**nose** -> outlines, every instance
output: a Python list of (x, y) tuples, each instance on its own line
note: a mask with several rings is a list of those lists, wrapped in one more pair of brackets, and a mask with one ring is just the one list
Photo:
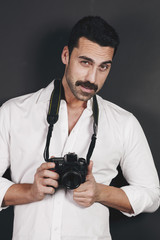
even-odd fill
[(93, 67), (89, 68), (87, 72), (86, 79), (87, 80), (91, 83), (95, 83), (96, 81), (97, 70), (96, 67)]

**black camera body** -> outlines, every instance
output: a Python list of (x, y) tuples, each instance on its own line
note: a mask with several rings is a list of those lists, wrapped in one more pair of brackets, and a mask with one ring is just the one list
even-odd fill
[(74, 189), (78, 187), (79, 187), (80, 184), (85, 182), (87, 173), (88, 166), (87, 161), (83, 158), (78, 158), (78, 156), (74, 153), (69, 153), (65, 155), (63, 156), (65, 157), (56, 157), (48, 159), (47, 162), (54, 162), (55, 164), (55, 168), (49, 169), (56, 172), (59, 174), (59, 181), (58, 179), (59, 185), (60, 185), (68, 189)]

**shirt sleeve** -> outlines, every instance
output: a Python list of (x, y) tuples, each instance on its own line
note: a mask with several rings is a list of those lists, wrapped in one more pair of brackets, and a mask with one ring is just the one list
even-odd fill
[(2, 204), (2, 202), (6, 192), (10, 186), (14, 184), (13, 182), (3, 177), (2, 177), (7, 168), (10, 166), (9, 153), (9, 142), (10, 138), (9, 129), (9, 122), (10, 116), (9, 118), (9, 113), (5, 107), (6, 106), (2, 106), (0, 109), (0, 211), (3, 209)]
[(123, 157), (120, 163), (123, 174), (129, 185), (121, 188), (126, 194), (134, 211), (134, 214), (122, 213), (128, 216), (135, 216), (143, 212), (153, 212), (159, 208), (160, 202), (160, 191), (158, 175), (155, 166), (151, 152), (147, 141), (143, 131), (139, 123), (135, 117), (132, 114), (128, 122), (125, 126), (123, 140), (124, 138), (123, 148), (124, 146), (124, 152)]

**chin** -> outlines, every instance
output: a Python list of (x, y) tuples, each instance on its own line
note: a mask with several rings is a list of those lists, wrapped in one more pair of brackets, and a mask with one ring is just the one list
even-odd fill
[(90, 100), (93, 96), (94, 95), (86, 95), (88, 96), (84, 95), (86, 96), (82, 95), (78, 95), (80, 96), (76, 96), (77, 99), (82, 101), (86, 101)]

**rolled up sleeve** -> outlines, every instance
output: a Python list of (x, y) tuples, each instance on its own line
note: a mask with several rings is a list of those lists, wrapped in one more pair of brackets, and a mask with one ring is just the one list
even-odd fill
[(123, 139), (124, 137), (124, 153), (123, 158), (120, 163), (123, 174), (129, 185), (121, 188), (127, 196), (134, 211), (134, 214), (122, 213), (128, 216), (135, 216), (143, 212), (153, 212), (159, 208), (160, 202), (160, 193), (159, 180), (158, 176), (153, 159), (149, 146), (143, 131), (139, 123), (135, 117), (132, 114), (128, 123), (125, 127), (124, 134)]
[(2, 177), (0, 179), (0, 211), (8, 207), (2, 207), (2, 205), (3, 199), (6, 193), (10, 186), (12, 186), (14, 183), (10, 181), (9, 180)]
[(10, 165), (9, 148), (10, 135), (9, 132), (9, 119), (10, 121), (9, 112), (8, 113), (7, 108), (4, 106), (3, 105), (0, 109), (0, 212), (3, 208), (1, 207), (2, 205), (3, 199), (8, 188), (14, 184), (13, 182), (3, 177), (2, 177), (6, 170)]
[(121, 212), (128, 217), (135, 216), (143, 212), (152, 212), (156, 211), (159, 207), (160, 203), (160, 192), (159, 188), (152, 188), (152, 189), (135, 186), (125, 186), (121, 188), (125, 193), (127, 196), (129, 200), (131, 205), (134, 212), (133, 214), (129, 214), (124, 212)]

